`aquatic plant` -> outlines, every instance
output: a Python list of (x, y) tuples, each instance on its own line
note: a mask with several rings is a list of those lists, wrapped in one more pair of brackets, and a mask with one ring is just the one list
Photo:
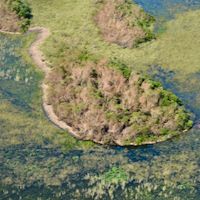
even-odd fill
[(106, 182), (111, 183), (115, 182), (113, 183), (122, 183), (120, 182), (127, 181), (128, 179), (128, 177), (125, 171), (124, 170), (120, 170), (118, 167), (111, 167), (113, 168), (109, 169), (109, 171), (103, 174), (99, 177), (100, 179), (105, 181)]

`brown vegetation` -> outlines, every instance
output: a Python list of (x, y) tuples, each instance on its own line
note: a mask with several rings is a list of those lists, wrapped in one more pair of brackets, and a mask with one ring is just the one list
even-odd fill
[(9, 9), (7, 4), (9, 3), (5, 3), (1, 2), (0, 5), (0, 30), (4, 31), (13, 32), (18, 32), (20, 31), (19, 18), (17, 14)]
[(132, 72), (130, 76), (125, 78), (121, 70), (109, 62), (103, 59), (98, 61), (89, 59), (88, 55), (82, 52), (75, 58), (69, 58), (62, 66), (55, 68), (48, 78), (49, 89), (48, 90), (48, 103), (53, 105), (54, 111), (59, 118), (73, 128), (83, 139), (96, 141), (102, 143), (140, 144), (148, 141), (152, 141), (171, 133), (171, 136), (183, 130), (191, 127), (191, 121), (188, 126), (188, 115), (181, 109), (177, 97), (165, 91), (154, 82), (146, 80), (138, 75), (136, 72)]
[(140, 7), (136, 6), (132, 1), (124, 0), (105, 0), (103, 1), (97, 1), (94, 3), (105, 2), (103, 6), (100, 10), (95, 17), (95, 20), (98, 24), (99, 29), (100, 27), (102, 37), (109, 43), (116, 43), (124, 48), (128, 48), (127, 47), (131, 48), (137, 44), (142, 42), (151, 40), (155, 37), (149, 29), (152, 22), (156, 21), (152, 16), (143, 11)]

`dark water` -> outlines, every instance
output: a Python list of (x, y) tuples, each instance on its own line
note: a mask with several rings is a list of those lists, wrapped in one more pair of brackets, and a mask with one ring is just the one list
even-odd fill
[(175, 14), (191, 10), (199, 9), (200, 3), (199, 1), (193, 0), (133, 0), (136, 4), (141, 5), (144, 10), (149, 13), (153, 15), (158, 18), (162, 18), (164, 20), (171, 19), (169, 18), (174, 18)]
[[(0, 38), (0, 199), (35, 199), (39, 200), (56, 199), (120, 199), (149, 199), (199, 199), (200, 193), (200, 131), (195, 128), (188, 133), (165, 142), (153, 145), (148, 145), (140, 147), (129, 147), (125, 148), (117, 147), (105, 147), (88, 142), (80, 141), (76, 140), (67, 133), (60, 130), (52, 125), (45, 117), (41, 107), (42, 92), (40, 85), (43, 75), (35, 66), (27, 65), (18, 54), (23, 38), (15, 38), (1, 35)], [(153, 77), (163, 83), (163, 87), (175, 93), (184, 103), (188, 109), (193, 112), (197, 124), (200, 115), (200, 111), (198, 107), (200, 99), (199, 93), (200, 89), (192, 87), (188, 80), (183, 84), (178, 83), (175, 79), (173, 72), (167, 73), (158, 68), (159, 74)], [(199, 7), (199, 3), (194, 1), (160, 1), (144, 0), (135, 2), (141, 4), (146, 11), (160, 18), (168, 19), (173, 17), (175, 13)], [(197, 79), (200, 74), (195, 74)]]
[(149, 13), (155, 17), (156, 17), (158, 23), (157, 24), (155, 28), (155, 32), (162, 32), (165, 30), (165, 26), (164, 26), (166, 21), (174, 18), (176, 14), (186, 12), (192, 10), (196, 10), (200, 8), (200, 2), (195, 0), (133, 0), (136, 4), (141, 5), (144, 10)]

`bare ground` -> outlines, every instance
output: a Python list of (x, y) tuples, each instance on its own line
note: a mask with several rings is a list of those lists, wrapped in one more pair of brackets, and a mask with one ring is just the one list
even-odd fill
[(48, 77), (49, 73), (51, 70), (42, 60), (42, 53), (39, 49), (39, 45), (50, 35), (50, 33), (49, 29), (41, 27), (33, 27), (35, 28), (30, 28), (29, 31), (37, 31), (38, 33), (38, 35), (36, 41), (32, 43), (28, 50), (33, 60), (38, 66), (41, 70), (45, 72), (45, 77), (43, 82), (41, 86), (43, 90), (43, 104), (42, 102), (43, 109), (48, 119), (55, 125), (64, 130), (66, 130), (70, 132), (72, 134), (79, 139), (81, 139), (81, 138), (78, 134), (74, 132), (70, 126), (69, 126), (64, 122), (59, 120), (58, 118), (53, 111), (53, 107), (52, 106), (47, 104), (46, 102), (47, 96), (47, 86), (45, 83), (46, 78)]

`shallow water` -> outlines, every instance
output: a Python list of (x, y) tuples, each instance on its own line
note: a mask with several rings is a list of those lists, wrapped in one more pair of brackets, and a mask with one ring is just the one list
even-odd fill
[[(140, 147), (105, 147), (88, 142), (80, 141), (76, 140), (67, 133), (56, 128), (46, 119), (41, 107), (42, 91), (40, 87), (41, 81), (44, 75), (32, 66), (27, 65), (18, 54), (22, 38), (18, 38), (2, 35), (0, 39), (0, 138), (0, 199), (40, 199), (44, 200), (51, 199), (140, 199), (198, 199), (200, 192), (200, 177), (199, 173), (200, 169), (200, 131), (195, 128), (188, 133), (165, 142), (153, 145), (148, 145)], [(196, 124), (200, 115), (200, 111), (198, 107), (200, 99), (199, 92), (199, 88), (192, 86), (188, 80), (184, 84), (180, 84), (175, 78), (173, 72), (166, 73), (158, 67), (158, 73), (154, 78), (162, 82), (164, 87), (175, 93), (196, 116)], [(168, 17), (173, 17), (176, 12), (184, 11), (188, 9), (179, 9), (181, 4), (189, 8), (199, 3), (192, 1), (187, 2), (169, 1), (160, 1), (145, 0), (136, 2), (143, 5), (145, 10), (159, 17), (167, 18)], [(195, 74), (197, 80), (200, 74)], [(176, 4), (178, 6), (170, 6)]]

